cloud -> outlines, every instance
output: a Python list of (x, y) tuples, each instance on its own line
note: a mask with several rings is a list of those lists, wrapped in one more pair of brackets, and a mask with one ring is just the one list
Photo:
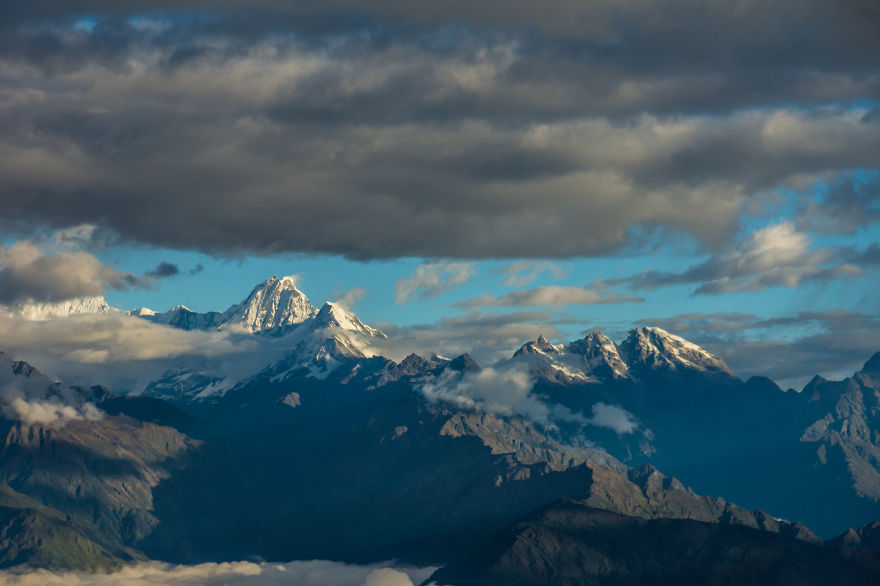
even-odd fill
[(100, 295), (106, 288), (121, 289), (144, 286), (146, 282), (132, 274), (109, 267), (92, 255), (83, 251), (47, 253), (32, 241), (20, 241), (12, 245), (0, 248), (0, 303), (11, 304), (31, 299), (41, 301), (60, 301), (75, 297)]
[[(675, 72), (706, 69), (709, 64), (725, 60), (735, 72), (748, 65), (766, 70), (784, 63), (797, 72), (809, 64), (819, 69), (870, 70), (872, 62), (863, 54), (879, 47), (873, 29), (878, 17), (876, 7), (869, 0), (849, 0), (831, 5), (817, 0), (781, 0), (771, 5), (752, 0), (732, 6), (720, 0), (707, 1), (697, 11), (685, 0), (674, 0), (660, 7), (646, 0), (623, 3), (608, 1), (585, 3), (568, 0), (550, 0), (540, 7), (524, 0), (489, 0), (480, 3), (427, 1), (416, 7), (404, 1), (376, 1), (328, 0), (317, 6), (302, 0), (283, 2), (277, 0), (231, 1), (220, 4), (198, 0), (176, 3), (159, 0), (137, 0), (120, 4), (107, 0), (97, 0), (89, 3), (89, 14), (124, 23), (126, 16), (168, 13), (167, 21), (154, 24), (183, 27), (245, 36), (272, 31), (295, 31), (303, 36), (346, 32), (357, 26), (371, 27), (384, 26), (398, 34), (417, 33), (458, 23), (467, 29), (533, 30), (541, 38), (579, 42), (596, 55), (604, 48), (609, 60), (635, 69), (661, 65)], [(26, 2), (4, 6), (0, 23), (23, 28), (36, 23), (78, 19), (82, 11), (64, 2), (48, 2), (35, 6)], [(191, 22), (176, 18), (190, 10), (211, 16)], [(792, 53), (789, 49), (793, 40), (801, 40), (801, 51)], [(768, 28), (756, 31), (752, 23), (763, 18)], [(823, 34), (803, 37), (803, 30), (821, 30)], [(768, 80), (751, 91), (761, 93), (773, 80)], [(704, 50), (696, 53), (686, 51), (695, 45)], [(655, 53), (644, 54), (645, 47), (655, 47)], [(688, 43), (682, 37), (686, 31), (693, 37)], [(251, 11), (245, 18), (244, 7)]]
[(661, 287), (686, 284), (698, 284), (693, 295), (716, 295), (746, 291), (755, 291), (773, 287), (797, 287), (806, 282), (834, 280), (843, 277), (858, 277), (864, 273), (857, 265), (840, 258), (839, 250), (831, 248), (812, 249), (808, 234), (797, 230), (791, 222), (783, 222), (754, 231), (748, 235), (741, 245), (721, 253), (680, 273), (649, 271), (633, 276), (606, 280), (605, 285), (625, 284), (637, 289), (655, 289)]
[(556, 279), (564, 279), (566, 275), (565, 271), (557, 264), (547, 261), (536, 261), (520, 260), (509, 264), (505, 267), (497, 271), (507, 277), (502, 284), (504, 286), (515, 286), (519, 287), (527, 285), (533, 282), (546, 272)]
[(401, 304), (405, 303), (415, 296), (422, 298), (433, 297), (456, 288), (468, 281), (476, 275), (476, 271), (472, 263), (444, 262), (420, 264), (411, 276), (398, 279), (395, 284), (396, 303)]
[[(351, 258), (538, 258), (601, 255), (632, 245), (634, 232), (659, 226), (694, 237), (705, 249), (720, 250), (735, 237), (744, 207), (762, 194), (877, 166), (880, 139), (864, 108), (839, 107), (880, 93), (880, 72), (868, 49), (878, 44), (865, 4), (819, 2), (774, 4), (714, 2), (699, 12), (677, 2), (665, 9), (648, 2), (581, 3), (559, 0), (558, 11), (525, 3), (420, 3), (419, 11), (397, 2), (312, 4), (260, 2), (238, 11), (194, 2), (171, 9), (166, 3), (93, 4), (96, 27), (79, 31), (71, 23), (77, 16), (56, 2), (41, 10), (4, 7), (1, 33), (0, 204), (8, 221), (63, 227), (87, 223), (115, 230), (126, 241), (222, 254), (297, 252), (339, 254)], [(176, 18), (185, 5), (205, 10), (205, 19)], [(764, 22), (773, 33), (754, 34), (753, 22)], [(805, 40), (802, 31), (820, 29), (826, 34)]]
[(858, 266), (875, 267), (880, 266), (880, 246), (875, 242), (861, 250), (852, 247), (845, 249), (844, 257), (850, 262)]
[(364, 586), (414, 586), (411, 578), (405, 573), (389, 568), (383, 568), (372, 571), (367, 577)]
[(176, 275), (180, 273), (179, 267), (175, 264), (163, 261), (154, 269), (145, 273), (145, 276), (156, 278), (164, 278)]
[(581, 423), (587, 422), (582, 416), (558, 405), (548, 406), (530, 393), (534, 385), (534, 380), (528, 372), (515, 364), (501, 367), (487, 367), (475, 372), (458, 373), (453, 371), (446, 371), (437, 376), (426, 378), (420, 386), (421, 393), (430, 401), (449, 403), (460, 409), (475, 410), (506, 416), (521, 416), (545, 426), (553, 425), (554, 420)]
[(424, 580), (437, 568), (387, 567), (387, 563), (360, 566), (336, 562), (315, 560), (288, 563), (244, 562), (205, 563), (191, 566), (175, 565), (159, 562), (142, 562), (126, 566), (110, 574), (92, 574), (69, 572), (54, 572), (47, 570), (14, 570), (0, 571), (0, 580), (5, 584), (20, 586), (103, 586), (108, 585), (143, 586), (162, 584), (178, 586), (193, 585), (218, 586), (232, 583), (248, 586), (411, 586)]
[(26, 361), (70, 384), (94, 385), (102, 384), (114, 391), (124, 393), (141, 391), (148, 383), (161, 377), (166, 371), (187, 368), (214, 373), (222, 378), (227, 377), (233, 380), (254, 374), (268, 363), (281, 357), (289, 346), (285, 347), (286, 338), (270, 339), (232, 332), (184, 331), (114, 311), (106, 314), (86, 314), (55, 318), (43, 321), (31, 321), (10, 317), (0, 317), (0, 337), (3, 341), (3, 350), (16, 359)]
[(621, 407), (616, 405), (609, 405), (602, 402), (597, 402), (592, 407), (592, 416), (586, 420), (588, 424), (613, 430), (616, 434), (623, 435), (632, 433), (640, 426), (635, 416)]
[(94, 421), (99, 420), (103, 415), (94, 404), (87, 402), (64, 386), (52, 384), (50, 380), (35, 374), (32, 378), (14, 374), (4, 355), (0, 364), (0, 411), (6, 418), (26, 423), (57, 427), (62, 426), (71, 421), (83, 419)]
[(508, 306), (513, 307), (547, 307), (552, 306), (559, 307), (569, 305), (592, 305), (642, 302), (642, 298), (594, 289), (582, 287), (562, 286), (544, 286), (532, 289), (516, 291), (497, 297), (487, 294), (454, 304), (458, 307)]
[(400, 361), (412, 351), (426, 357), (434, 353), (446, 356), (455, 356), (468, 352), (479, 364), (492, 364), (500, 359), (509, 357), (513, 350), (521, 345), (523, 340), (534, 339), (541, 333), (551, 337), (560, 335), (553, 312), (540, 310), (505, 313), (484, 313), (475, 309), (460, 316), (443, 318), (434, 323), (416, 324), (404, 327), (384, 322), (375, 324), (388, 334), (388, 340), (376, 341), (376, 351), (389, 358)]
[[(20, 397), (15, 397), (5, 403), (7, 397), (3, 397), (2, 411), (7, 418), (29, 424), (37, 424), (49, 426), (61, 426), (70, 421), (82, 419), (97, 420), (101, 418), (101, 412), (92, 404), (85, 404), (81, 410), (71, 406), (49, 401), (28, 401)], [(7, 391), (0, 388), (0, 395), (5, 395)]]
[(832, 233), (852, 234), (858, 229), (880, 221), (880, 172), (857, 172), (840, 177), (829, 186), (823, 196), (817, 201), (805, 201), (798, 213), (798, 225), (803, 230)]
[(364, 296), (366, 292), (363, 288), (357, 287), (336, 296), (339, 298), (335, 301), (346, 309), (351, 310)]

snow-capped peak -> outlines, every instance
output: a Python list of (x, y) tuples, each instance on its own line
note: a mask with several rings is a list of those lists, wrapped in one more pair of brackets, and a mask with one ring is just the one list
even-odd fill
[(314, 318), (314, 329), (327, 328), (338, 328), (359, 333), (371, 337), (378, 337), (384, 339), (388, 338), (382, 331), (365, 325), (359, 318), (336, 303), (330, 302), (326, 302)]
[(658, 327), (642, 327), (630, 331), (626, 339), (620, 347), (622, 356), (631, 367), (653, 370), (694, 370), (702, 372), (735, 376), (723, 360), (713, 355), (699, 346)]
[(20, 319), (35, 321), (42, 321), (54, 318), (85, 314), (102, 314), (110, 312), (112, 309), (103, 296), (86, 296), (88, 297), (75, 298), (57, 302), (42, 302), (30, 301), (22, 303), (7, 309), (7, 313)]
[(315, 316), (317, 310), (296, 286), (294, 276), (282, 277), (273, 276), (254, 288), (248, 297), (242, 303), (233, 306), (223, 313), (223, 325), (232, 324), (239, 325), (254, 333), (269, 330), (274, 330), (295, 325)]
[(601, 376), (617, 379), (629, 377), (629, 367), (620, 356), (617, 346), (609, 337), (599, 332), (591, 332), (583, 339), (571, 342), (565, 349), (569, 352), (583, 356), (587, 370)]
[(560, 354), (564, 352), (564, 345), (560, 344), (555, 345), (550, 343), (541, 333), (537, 339), (537, 340), (525, 343), (521, 348), (514, 353), (514, 358), (515, 358), (524, 354)]

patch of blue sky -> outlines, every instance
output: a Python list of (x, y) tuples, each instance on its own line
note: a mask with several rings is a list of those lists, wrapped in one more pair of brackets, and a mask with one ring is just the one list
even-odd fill
[[(396, 304), (395, 282), (410, 277), (420, 264), (432, 261), (416, 258), (361, 263), (334, 256), (277, 255), (269, 257), (247, 256), (231, 260), (198, 253), (130, 246), (118, 247), (99, 255), (103, 261), (139, 275), (154, 269), (160, 260), (179, 266), (180, 274), (162, 280), (157, 290), (108, 291), (107, 296), (112, 305), (126, 309), (145, 306), (162, 311), (181, 303), (197, 311), (222, 310), (246, 297), (253, 287), (272, 275), (298, 274), (298, 285), (316, 305), (335, 299), (357, 287), (365, 292), (353, 309), (368, 323), (389, 322), (402, 326), (433, 323), (443, 318), (459, 317), (471, 310), (455, 304), (487, 294), (498, 297), (511, 291), (553, 285), (589, 288), (597, 280), (637, 274), (647, 269), (662, 272), (680, 272), (708, 258), (708, 254), (695, 254), (695, 246), (685, 238), (668, 240), (648, 253), (631, 253), (599, 258), (584, 258), (546, 261), (562, 269), (564, 277), (550, 270), (540, 271), (532, 282), (505, 286), (506, 270), (515, 260), (473, 261), (475, 275), (462, 285), (432, 297), (412, 296), (408, 303)], [(866, 290), (875, 290), (880, 280), (874, 271), (863, 276), (828, 282), (805, 283), (796, 288), (779, 287), (714, 296), (692, 296), (698, 284), (673, 286), (647, 291), (632, 291), (617, 286), (616, 292), (644, 297), (645, 301), (604, 305), (574, 305), (544, 308), (482, 307), (483, 313), (511, 313), (524, 310), (549, 309), (556, 315), (557, 327), (571, 339), (596, 326), (618, 334), (647, 321), (691, 313), (749, 313), (764, 319), (829, 308), (854, 311), (877, 312), (879, 302), (872, 302)], [(878, 225), (874, 224), (849, 235), (814, 235), (816, 247), (849, 245), (862, 247), (878, 240)], [(783, 215), (754, 225), (758, 228), (790, 218)], [(794, 336), (791, 329), (777, 332), (781, 336)], [(194, 274), (189, 274), (200, 265), (204, 269)], [(750, 225), (743, 233), (747, 234), (754, 228)], [(769, 333), (752, 332), (756, 336)]]
[(75, 30), (79, 32), (91, 33), (94, 29), (98, 23), (98, 19), (94, 16), (85, 16), (79, 18), (73, 22), (72, 27)]

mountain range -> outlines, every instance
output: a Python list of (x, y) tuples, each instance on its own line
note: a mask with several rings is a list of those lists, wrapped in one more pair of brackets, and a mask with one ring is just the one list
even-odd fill
[[(739, 379), (720, 357), (657, 327), (634, 328), (619, 344), (598, 331), (562, 345), (539, 336), (496, 364), (482, 367), (466, 354), (453, 358), (411, 355), (396, 363), (376, 350), (387, 337), (337, 303), (315, 308), (290, 277), (273, 277), (255, 287), (247, 299), (222, 312), (197, 313), (180, 306), (163, 313), (143, 308), (127, 314), (169, 328), (230, 331), (280, 340), (286, 353), (233, 380), (209, 369), (178, 368), (139, 389), (68, 386), (44, 376), (28, 364), (5, 357), (0, 362), (4, 384), (0, 422), (0, 564), (96, 569), (147, 558), (185, 563), (258, 557), (271, 560), (334, 559), (360, 563), (389, 559), (446, 566), (434, 578), (449, 584), (679, 583), (690, 568), (708, 583), (875, 583), (880, 573), (874, 521), (880, 516), (880, 352), (844, 381), (812, 380), (801, 392), (785, 391), (766, 378)], [(94, 301), (17, 308), (23, 319), (61, 319), (75, 313), (119, 311)]]

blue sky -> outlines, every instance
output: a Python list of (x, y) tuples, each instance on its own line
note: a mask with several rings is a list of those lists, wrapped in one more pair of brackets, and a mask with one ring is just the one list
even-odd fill
[(597, 326), (620, 338), (629, 328), (652, 321), (712, 349), (742, 373), (798, 382), (817, 372), (833, 375), (850, 372), (880, 347), (878, 285), (880, 226), (880, 37), (869, 20), (823, 2), (707, 2), (699, 12), (682, 2), (576, 3), (558, 0), (539, 10), (527, 2), (466, 3), (336, 2), (177, 3), (94, 1), (86, 13), (72, 3), (16, 4), (0, 8), (0, 169), (3, 248), (0, 252), (0, 302), (58, 301), (76, 294), (102, 294), (118, 308), (187, 306), (197, 311), (224, 310), (269, 276), (294, 274), (313, 303), (345, 298), (363, 319), (410, 337), (443, 329), (458, 349), (467, 345), (465, 324), (506, 332), (496, 340), (513, 347), (541, 331), (563, 342)]

